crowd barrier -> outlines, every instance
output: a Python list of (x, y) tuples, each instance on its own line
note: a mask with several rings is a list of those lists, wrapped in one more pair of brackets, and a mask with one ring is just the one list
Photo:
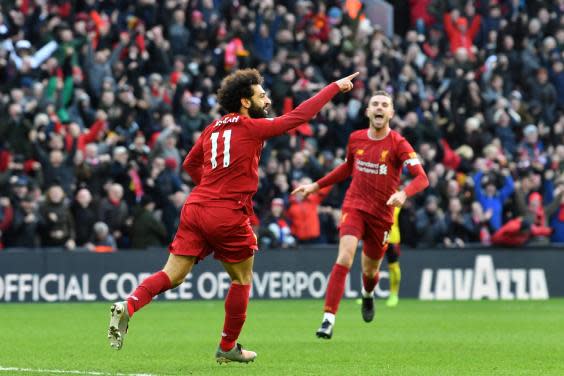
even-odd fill
[[(428, 250), (420, 249), (403, 251), (401, 256), (402, 278), (400, 296), (425, 300), (538, 300), (564, 296), (564, 248), (546, 247), (509, 250), (488, 248)], [(54, 250), (21, 250), (0, 252), (0, 303), (27, 302), (112, 301), (126, 298), (143, 278), (162, 267), (168, 255), (165, 249), (146, 251), (124, 251), (108, 254)], [(328, 277), (336, 256), (336, 245), (292, 250), (268, 250), (259, 252), (256, 257), (252, 295), (254, 299), (280, 299), (323, 298)], [(162, 295), (157, 299), (178, 300), (223, 299), (231, 283), (219, 263), (210, 257), (197, 265), (182, 285)], [(359, 252), (347, 281), (345, 298), (356, 298), (360, 296), (361, 282)], [(384, 298), (388, 295), (388, 273), (385, 261), (375, 295)]]

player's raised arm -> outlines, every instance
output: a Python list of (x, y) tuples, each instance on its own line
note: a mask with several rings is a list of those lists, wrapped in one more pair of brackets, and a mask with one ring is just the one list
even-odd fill
[(183, 163), (183, 168), (190, 176), (195, 185), (199, 184), (201, 180), (203, 171), (203, 162), (204, 156), (202, 142), (202, 137), (199, 137), (195, 144), (192, 148), (189, 153), (186, 157)]
[(259, 138), (266, 139), (280, 135), (308, 121), (316, 115), (322, 108), (328, 102), (339, 92), (345, 93), (351, 91), (353, 87), (353, 80), (359, 75), (359, 71), (334, 82), (328, 85), (314, 96), (307, 100), (291, 111), (279, 117), (271, 119), (251, 119), (251, 125), (252, 129)]

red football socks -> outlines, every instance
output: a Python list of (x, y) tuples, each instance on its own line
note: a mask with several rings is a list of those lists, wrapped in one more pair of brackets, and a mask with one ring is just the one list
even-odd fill
[(159, 271), (145, 279), (127, 299), (128, 311), (130, 317), (137, 311), (147, 304), (157, 295), (168, 290), (172, 287), (171, 282), (167, 274), (163, 271)]
[(363, 273), (362, 276), (363, 286), (365, 291), (369, 293), (373, 291), (379, 280), (379, 273), (375, 273), (377, 274), (372, 278)]
[(220, 346), (223, 351), (230, 351), (235, 345), (246, 319), (246, 314), (250, 293), (251, 285), (244, 285), (232, 283), (227, 295), (225, 302), (225, 318), (223, 331)]
[(332, 270), (328, 284), (326, 294), (324, 311), (335, 314), (337, 313), (340, 301), (344, 292), (346, 279), (349, 269), (345, 266), (339, 264), (335, 264)]

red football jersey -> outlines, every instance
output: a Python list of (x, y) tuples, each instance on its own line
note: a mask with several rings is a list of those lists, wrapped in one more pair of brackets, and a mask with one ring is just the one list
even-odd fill
[(303, 103), (292, 111), (282, 116), (271, 119), (254, 119), (238, 114), (231, 113), (212, 123), (205, 129), (184, 161), (183, 166), (197, 185), (188, 198), (186, 203), (202, 203), (206, 205), (233, 208), (246, 208), (248, 214), (252, 213), (252, 197), (258, 189), (258, 165), (264, 141), (269, 138), (279, 135), (310, 120), (333, 96), (339, 92), (339, 86), (333, 83), (327, 86), (316, 95)]
[(321, 188), (352, 175), (352, 181), (346, 193), (342, 208), (352, 208), (364, 211), (379, 217), (387, 224), (392, 224), (394, 207), (386, 205), (389, 197), (399, 189), (401, 172), (404, 165), (417, 165), (421, 163), (409, 142), (398, 133), (392, 130), (386, 137), (380, 140), (374, 140), (368, 137), (368, 128), (351, 133), (347, 149), (347, 159), (345, 163), (334, 170), (335, 174), (331, 173), (318, 181)]

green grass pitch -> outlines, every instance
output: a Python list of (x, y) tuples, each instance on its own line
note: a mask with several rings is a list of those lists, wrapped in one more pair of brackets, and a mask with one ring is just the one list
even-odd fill
[[(130, 323), (130, 330), (121, 352), (110, 349), (106, 336), (110, 303), (38, 304), (0, 304), (0, 375), (49, 374), (46, 370), (75, 371), (103, 374), (202, 375), (485, 375), (564, 375), (564, 300), (534, 301), (425, 302), (403, 299), (397, 308), (388, 308), (379, 299), (374, 323), (366, 324), (361, 320), (359, 304), (352, 300), (342, 301), (333, 338), (329, 341), (317, 339), (314, 334), (320, 323), (323, 302), (319, 300), (285, 301), (251, 300), (247, 320), (240, 342), (258, 353), (258, 359), (252, 364), (215, 364), (214, 356), (223, 322), (223, 301), (181, 302), (155, 302), (137, 314)], [(33, 370), (43, 369), (42, 374)]]

